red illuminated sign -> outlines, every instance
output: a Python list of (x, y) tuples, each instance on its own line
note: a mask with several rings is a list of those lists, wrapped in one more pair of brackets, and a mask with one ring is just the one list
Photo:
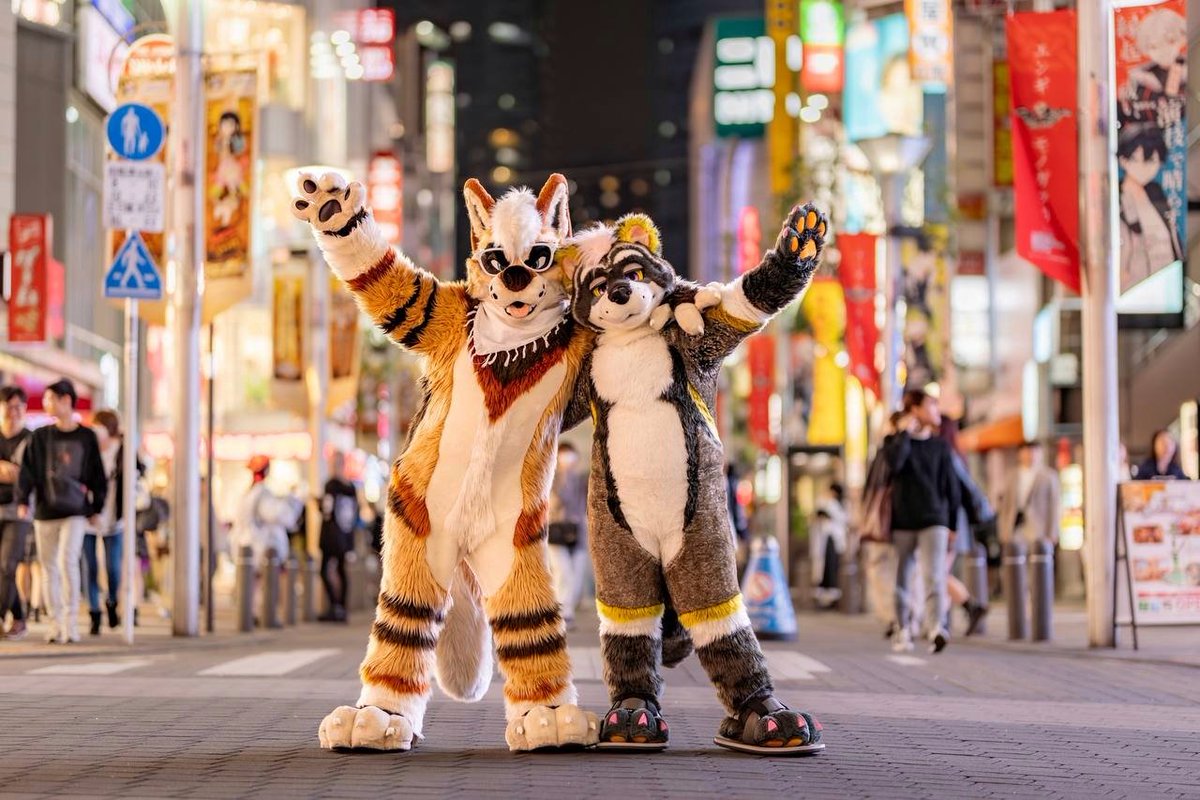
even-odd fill
[(403, 172), (401, 160), (391, 152), (381, 152), (373, 155), (370, 161), (367, 178), (368, 192), (368, 201), (378, 225), (385, 239), (393, 245), (400, 245), (403, 232)]
[(9, 231), (9, 247), (11, 255), (11, 268), (10, 295), (8, 305), (8, 340), (13, 343), (39, 343), (47, 340), (49, 293), (48, 267), (52, 245), (52, 220), (50, 215), (31, 215), (19, 214), (11, 216)]

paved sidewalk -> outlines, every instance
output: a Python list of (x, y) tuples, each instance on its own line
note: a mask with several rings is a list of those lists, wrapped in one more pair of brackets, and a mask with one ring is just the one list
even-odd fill
[[(672, 748), (661, 755), (511, 754), (503, 747), (503, 713), (498, 680), (481, 703), (462, 706), (435, 695), (426, 724), (426, 739), (411, 754), (334, 754), (318, 749), (316, 723), (336, 704), (352, 702), (357, 693), (356, 667), (366, 642), (367, 616), (360, 614), (352, 626), (307, 626), (247, 637), (221, 636), (205, 645), (160, 642), (127, 650), (107, 648), (66, 658), (38, 647), (0, 649), (0, 793), (5, 797), (370, 797), (735, 797), (768, 796), (915, 798), (1200, 797), (1200, 672), (1189, 666), (1005, 647), (998, 638), (982, 643), (954, 641), (945, 654), (892, 656), (871, 619), (830, 614), (802, 616), (800, 642), (765, 645), (782, 697), (817, 713), (826, 727), (827, 752), (807, 759), (766, 759), (725, 752), (710, 743), (722, 713), (694, 657), (667, 675), (666, 711), (672, 727)], [(606, 707), (593, 620), (583, 620), (570, 638), (582, 700), (598, 712)]]

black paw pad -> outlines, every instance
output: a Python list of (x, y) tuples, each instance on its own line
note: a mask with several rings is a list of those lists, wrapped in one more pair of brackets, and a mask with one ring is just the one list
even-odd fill
[(318, 189), (317, 185), (314, 180), (309, 179), (305, 179), (302, 184), (302, 188), (306, 193), (311, 194), (315, 193)]
[(333, 216), (341, 211), (341, 205), (339, 201), (335, 199), (330, 199), (322, 205), (318, 212), (318, 219), (322, 222), (326, 222)]

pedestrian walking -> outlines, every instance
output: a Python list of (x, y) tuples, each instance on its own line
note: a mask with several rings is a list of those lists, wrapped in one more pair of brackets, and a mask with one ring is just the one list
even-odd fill
[[(0, 638), (18, 640), (27, 636), (25, 605), (18, 590), (18, 568), (25, 557), (33, 525), (18, 512), (17, 485), (23, 456), (32, 433), (25, 426), (27, 395), (19, 386), (0, 387)], [(4, 629), (4, 618), (11, 610), (12, 622)]]
[(1000, 531), (1001, 541), (1006, 543), (1018, 538), (1023, 539), (1031, 548), (1036, 542), (1045, 541), (1056, 545), (1059, 537), (1061, 507), (1058, 475), (1045, 464), (1043, 447), (1040, 442), (1032, 441), (1022, 444), (1019, 450), (1019, 466), (1012, 475), (999, 503)]
[(1151, 455), (1137, 467), (1135, 476), (1136, 480), (1159, 480), (1166, 479), (1187, 480), (1188, 476), (1183, 470), (1180, 462), (1178, 445), (1174, 437), (1166, 430), (1158, 430), (1153, 435), (1151, 445)]
[[(954, 563), (959, 557), (968, 558), (973, 554), (975, 543), (974, 530), (993, 521), (995, 513), (985, 494), (974, 480), (958, 448), (957, 441), (957, 421), (947, 419), (942, 427), (942, 436), (950, 446), (955, 472), (959, 485), (961, 502), (957, 515), (957, 524), (951, 536), (951, 547), (947, 562), (947, 589), (951, 607), (961, 607), (968, 618), (964, 636), (972, 636), (988, 611), (988, 597), (974, 598), (967, 587), (953, 572)], [(950, 630), (950, 609), (942, 623), (946, 629)]]
[(356, 487), (345, 477), (345, 456), (340, 452), (334, 452), (332, 467), (332, 476), (325, 485), (321, 500), (322, 522), (319, 544), (322, 556), (320, 574), (328, 601), (328, 610), (317, 619), (326, 622), (345, 622), (347, 618), (346, 606), (347, 588), (346, 554), (354, 549), (354, 533), (359, 524), (359, 502)]
[(950, 446), (944, 439), (933, 435), (942, 422), (937, 398), (921, 390), (909, 390), (905, 395), (899, 430), (885, 441), (884, 449), (891, 472), (891, 515), (892, 541), (896, 551), (897, 567), (895, 593), (897, 628), (892, 648), (900, 653), (913, 649), (911, 627), (915, 612), (916, 599), (909, 594), (919, 555), (926, 587), (924, 620), (932, 652), (941, 652), (949, 642), (949, 633), (944, 624), (948, 608), (946, 560), (951, 530), (956, 527), (960, 501), (960, 489)]
[[(895, 585), (896, 565), (895, 552), (891, 539), (891, 498), (892, 486), (891, 471), (885, 450), (880, 447), (868, 468), (857, 518), (856, 531), (862, 558), (868, 606), (885, 628), (885, 638), (891, 640), (895, 635), (898, 627), (895, 615)], [(902, 415), (897, 411), (888, 421), (883, 433), (886, 439), (897, 432)]]
[(578, 452), (571, 443), (564, 441), (559, 444), (549, 506), (550, 521), (548, 536), (552, 580), (567, 629), (573, 629), (575, 612), (580, 600), (588, 567), (587, 524), (587, 473), (580, 468)]
[(40, 562), (45, 577), (52, 622), (47, 641), (53, 643), (79, 642), (78, 621), (80, 590), (80, 557), (86, 527), (97, 525), (107, 497), (108, 487), (96, 434), (76, 420), (75, 410), (77, 395), (74, 385), (66, 378), (47, 386), (43, 398), (43, 407), (55, 422), (33, 432), (25, 451), (18, 483), (17, 500), (25, 517), (32, 502), (34, 509), (34, 528)]
[(842, 558), (846, 552), (847, 538), (847, 526), (846, 513), (842, 504), (844, 491), (840, 484), (834, 483), (818, 504), (809, 532), (809, 556), (814, 600), (819, 608), (832, 608), (841, 597), (839, 578)]
[[(109, 627), (115, 629), (120, 625), (119, 594), (122, 578), (122, 562), (124, 546), (123, 512), (124, 489), (123, 440), (120, 419), (116, 412), (110, 409), (103, 409), (94, 413), (92, 430), (96, 433), (108, 486), (106, 499), (95, 526), (89, 525), (83, 541), (83, 554), (88, 573), (87, 582), (91, 636), (99, 635), (102, 621), (100, 602), (100, 576), (101, 568), (98, 556), (98, 545), (103, 549), (103, 566), (106, 582), (105, 610)], [(139, 459), (138, 466), (139, 477), (144, 468)]]

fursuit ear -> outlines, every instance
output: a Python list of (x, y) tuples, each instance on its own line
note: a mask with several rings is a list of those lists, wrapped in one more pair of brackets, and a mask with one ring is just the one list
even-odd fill
[(624, 216), (617, 221), (617, 240), (623, 242), (637, 243), (647, 248), (656, 256), (661, 257), (661, 236), (653, 221), (645, 214), (633, 213)]
[(574, 278), (582, 262), (582, 252), (577, 244), (570, 244), (557, 249), (555, 253), (555, 260), (562, 271), (564, 286), (569, 293), (573, 291)]
[(569, 206), (568, 197), (569, 193), (567, 181), (561, 173), (553, 173), (547, 180), (539, 193), (536, 204), (537, 210), (550, 227), (556, 230), (561, 241), (572, 236), (572, 226), (569, 214)]
[(491, 227), (491, 216), (495, 201), (479, 181), (473, 177), (465, 182), (463, 192), (469, 219), (472, 252), (477, 249), (485, 232)]

